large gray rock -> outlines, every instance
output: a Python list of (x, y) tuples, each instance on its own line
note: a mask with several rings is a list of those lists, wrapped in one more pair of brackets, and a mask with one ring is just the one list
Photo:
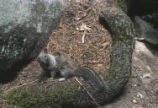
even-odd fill
[(135, 27), (136, 35), (138, 36), (138, 40), (146, 42), (155, 46), (157, 46), (158, 44), (158, 31), (155, 29), (148, 23), (139, 17), (137, 17), (139, 16), (135, 17)]
[(0, 0), (0, 83), (7, 82), (13, 80), (18, 73), (20, 69), (26, 65), (38, 55), (41, 50), (46, 44), (52, 31), (56, 26), (60, 19), (61, 14), (63, 9), (64, 9), (63, 2), (64, 1), (58, 0)]

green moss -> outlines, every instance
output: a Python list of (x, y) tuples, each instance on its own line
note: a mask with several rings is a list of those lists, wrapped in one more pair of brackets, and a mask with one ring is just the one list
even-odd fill
[(106, 82), (109, 81), (110, 77), (113, 76), (115, 76), (111, 74), (114, 74), (115, 71), (112, 70), (115, 70), (116, 64), (117, 62), (114, 60), (112, 60), (110, 68), (107, 73), (104, 77), (104, 79)]
[(62, 86), (56, 89), (51, 91), (43, 92), (37, 89), (26, 86), (19, 87), (2, 94), (2, 98), (6, 100), (7, 100), (7, 102), (11, 104), (16, 106), (16, 108), (18, 107), (23, 108), (55, 108), (60, 108), (62, 103), (66, 103), (67, 98), (71, 97), (71, 98), (76, 95), (79, 91), (78, 87), (76, 85), (72, 84), (68, 86)]
[(129, 0), (117, 0), (118, 4), (123, 10), (123, 11), (127, 12), (128, 10), (128, 4)]
[[(114, 91), (118, 89), (119, 90), (120, 88), (120, 91), (127, 82), (130, 76), (131, 72), (131, 67), (132, 61), (131, 63), (132, 55), (134, 40), (133, 41), (134, 33), (133, 24), (130, 19), (130, 18), (125, 15), (120, 9), (113, 8), (111, 14), (108, 16), (106, 12), (102, 14), (104, 15), (101, 16), (107, 16), (102, 18), (105, 18), (100, 20), (105, 21), (106, 26), (111, 33), (113, 43), (112, 44), (112, 51), (110, 55), (110, 68), (104, 78), (109, 89), (109, 90)], [(123, 0), (121, 1), (123, 2)], [(126, 2), (125, 0), (124, 1)]]

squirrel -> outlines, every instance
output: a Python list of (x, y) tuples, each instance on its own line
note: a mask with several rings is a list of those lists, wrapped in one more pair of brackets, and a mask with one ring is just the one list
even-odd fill
[(90, 84), (90, 86), (95, 93), (100, 91), (105, 90), (106, 86), (105, 85), (105, 81), (100, 77), (98, 73), (96, 73), (93, 69), (86, 67), (80, 67), (76, 68), (73, 64), (71, 59), (69, 55), (63, 52), (59, 51), (56, 51), (50, 54), (46, 53), (40, 53), (38, 57), (37, 56), (37, 61), (38, 61), (43, 70), (43, 71), (40, 77), (39, 81), (52, 77), (50, 78), (56, 78), (57, 75), (63, 77), (67, 79), (69, 78), (76, 77), (80, 77), (82, 78)]
[(52, 78), (54, 78), (58, 76), (61, 77), (68, 78), (70, 74), (71, 73), (75, 70), (75, 66), (72, 63), (71, 59), (68, 54), (65, 53), (60, 51), (56, 51), (51, 54), (45, 53), (40, 53), (38, 57), (37, 56), (37, 61), (38, 61), (43, 70), (42, 74), (41, 75), (39, 80), (42, 81), (40, 80), (44, 80), (51, 77)]

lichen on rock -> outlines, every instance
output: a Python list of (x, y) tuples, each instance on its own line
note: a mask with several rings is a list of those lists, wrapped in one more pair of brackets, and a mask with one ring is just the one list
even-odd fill
[[(38, 89), (37, 85), (35, 86), (31, 85), (23, 86), (15, 88), (14, 88), (3, 94), (2, 95), (3, 99), (7, 100), (8, 103), (14, 106), (22, 108), (55, 108), (61, 108), (62, 106), (62, 103), (64, 103), (68, 102), (69, 97), (71, 99), (77, 95), (81, 90), (82, 89), (78, 89), (78, 88), (75, 84), (72, 84), (68, 85), (63, 85), (55, 89), (45, 90), (41, 90), (40, 86)], [(59, 104), (60, 102), (61, 104)]]
[(0, 83), (5, 83), (13, 80), (17, 75), (20, 70), (29, 63), (35, 58), (37, 57), (41, 50), (46, 44), (52, 32), (56, 27), (60, 19), (62, 12), (64, 8), (62, 0), (21, 0), (23, 1), (17, 0), (2, 0), (0, 3), (0, 44), (1, 42), (0, 49)]

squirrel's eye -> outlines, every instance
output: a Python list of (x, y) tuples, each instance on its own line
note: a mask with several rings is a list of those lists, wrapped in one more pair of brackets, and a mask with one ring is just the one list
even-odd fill
[(45, 54), (45, 59), (48, 60), (48, 56), (46, 55)]

